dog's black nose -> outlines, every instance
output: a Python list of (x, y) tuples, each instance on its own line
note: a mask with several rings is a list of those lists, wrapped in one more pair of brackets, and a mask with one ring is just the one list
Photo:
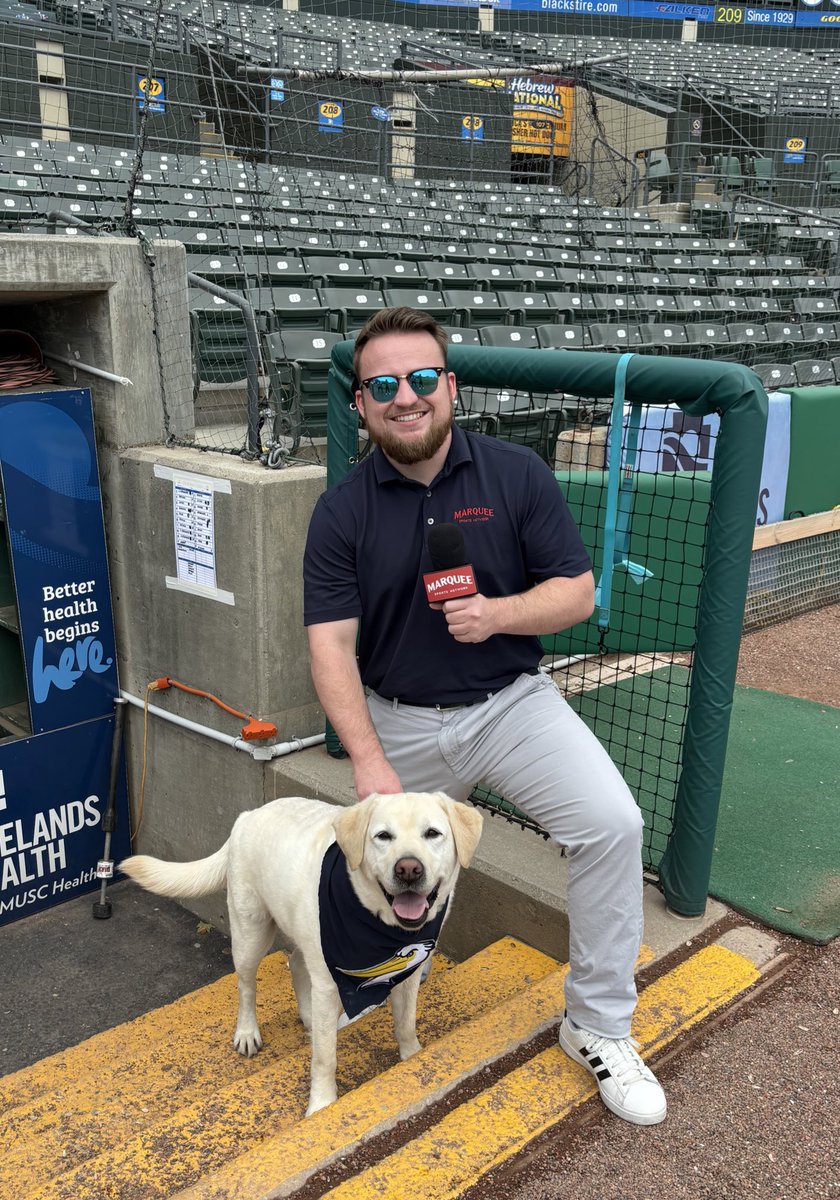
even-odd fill
[(424, 875), (424, 868), (422, 863), (415, 858), (409, 857), (398, 860), (394, 867), (394, 875), (402, 882), (407, 884), (414, 883)]

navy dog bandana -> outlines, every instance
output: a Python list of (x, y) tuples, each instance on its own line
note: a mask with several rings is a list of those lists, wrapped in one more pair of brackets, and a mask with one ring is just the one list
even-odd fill
[(350, 882), (345, 856), (335, 843), (328, 848), (323, 860), (319, 885), (320, 931), (323, 955), (338, 990), (345, 1013), (351, 1019), (370, 1007), (386, 1001), (392, 987), (408, 978), (433, 952), (446, 911), (448, 899), (436, 916), (414, 932), (384, 923), (361, 904)]

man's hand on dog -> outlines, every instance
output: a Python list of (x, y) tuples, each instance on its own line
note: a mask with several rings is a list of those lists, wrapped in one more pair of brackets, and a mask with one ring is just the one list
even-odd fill
[(397, 794), (404, 790), (399, 777), (385, 757), (375, 762), (353, 762), (355, 792), (360, 802), (373, 793), (385, 795)]

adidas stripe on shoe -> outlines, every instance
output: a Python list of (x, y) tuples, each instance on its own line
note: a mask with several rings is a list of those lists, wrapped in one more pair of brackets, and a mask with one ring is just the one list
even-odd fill
[(632, 1039), (616, 1039), (604, 1038), (573, 1026), (565, 1013), (559, 1032), (559, 1044), (569, 1057), (587, 1069), (597, 1080), (602, 1101), (616, 1115), (632, 1123), (646, 1125), (657, 1124), (664, 1120), (667, 1110), (665, 1095), (655, 1076), (643, 1062)]

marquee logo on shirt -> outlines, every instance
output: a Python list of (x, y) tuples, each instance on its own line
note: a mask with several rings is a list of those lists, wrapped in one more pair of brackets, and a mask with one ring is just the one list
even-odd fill
[(453, 511), (453, 521), (460, 523), (486, 522), (494, 517), (494, 510), (492, 507), (480, 506), (470, 506)]
[(399, 950), (389, 959), (375, 965), (361, 969), (337, 968), (342, 974), (360, 981), (360, 988), (385, 984), (398, 977), (405, 972), (413, 970), (429, 958), (435, 947), (435, 941), (427, 940), (422, 942), (406, 945)]

